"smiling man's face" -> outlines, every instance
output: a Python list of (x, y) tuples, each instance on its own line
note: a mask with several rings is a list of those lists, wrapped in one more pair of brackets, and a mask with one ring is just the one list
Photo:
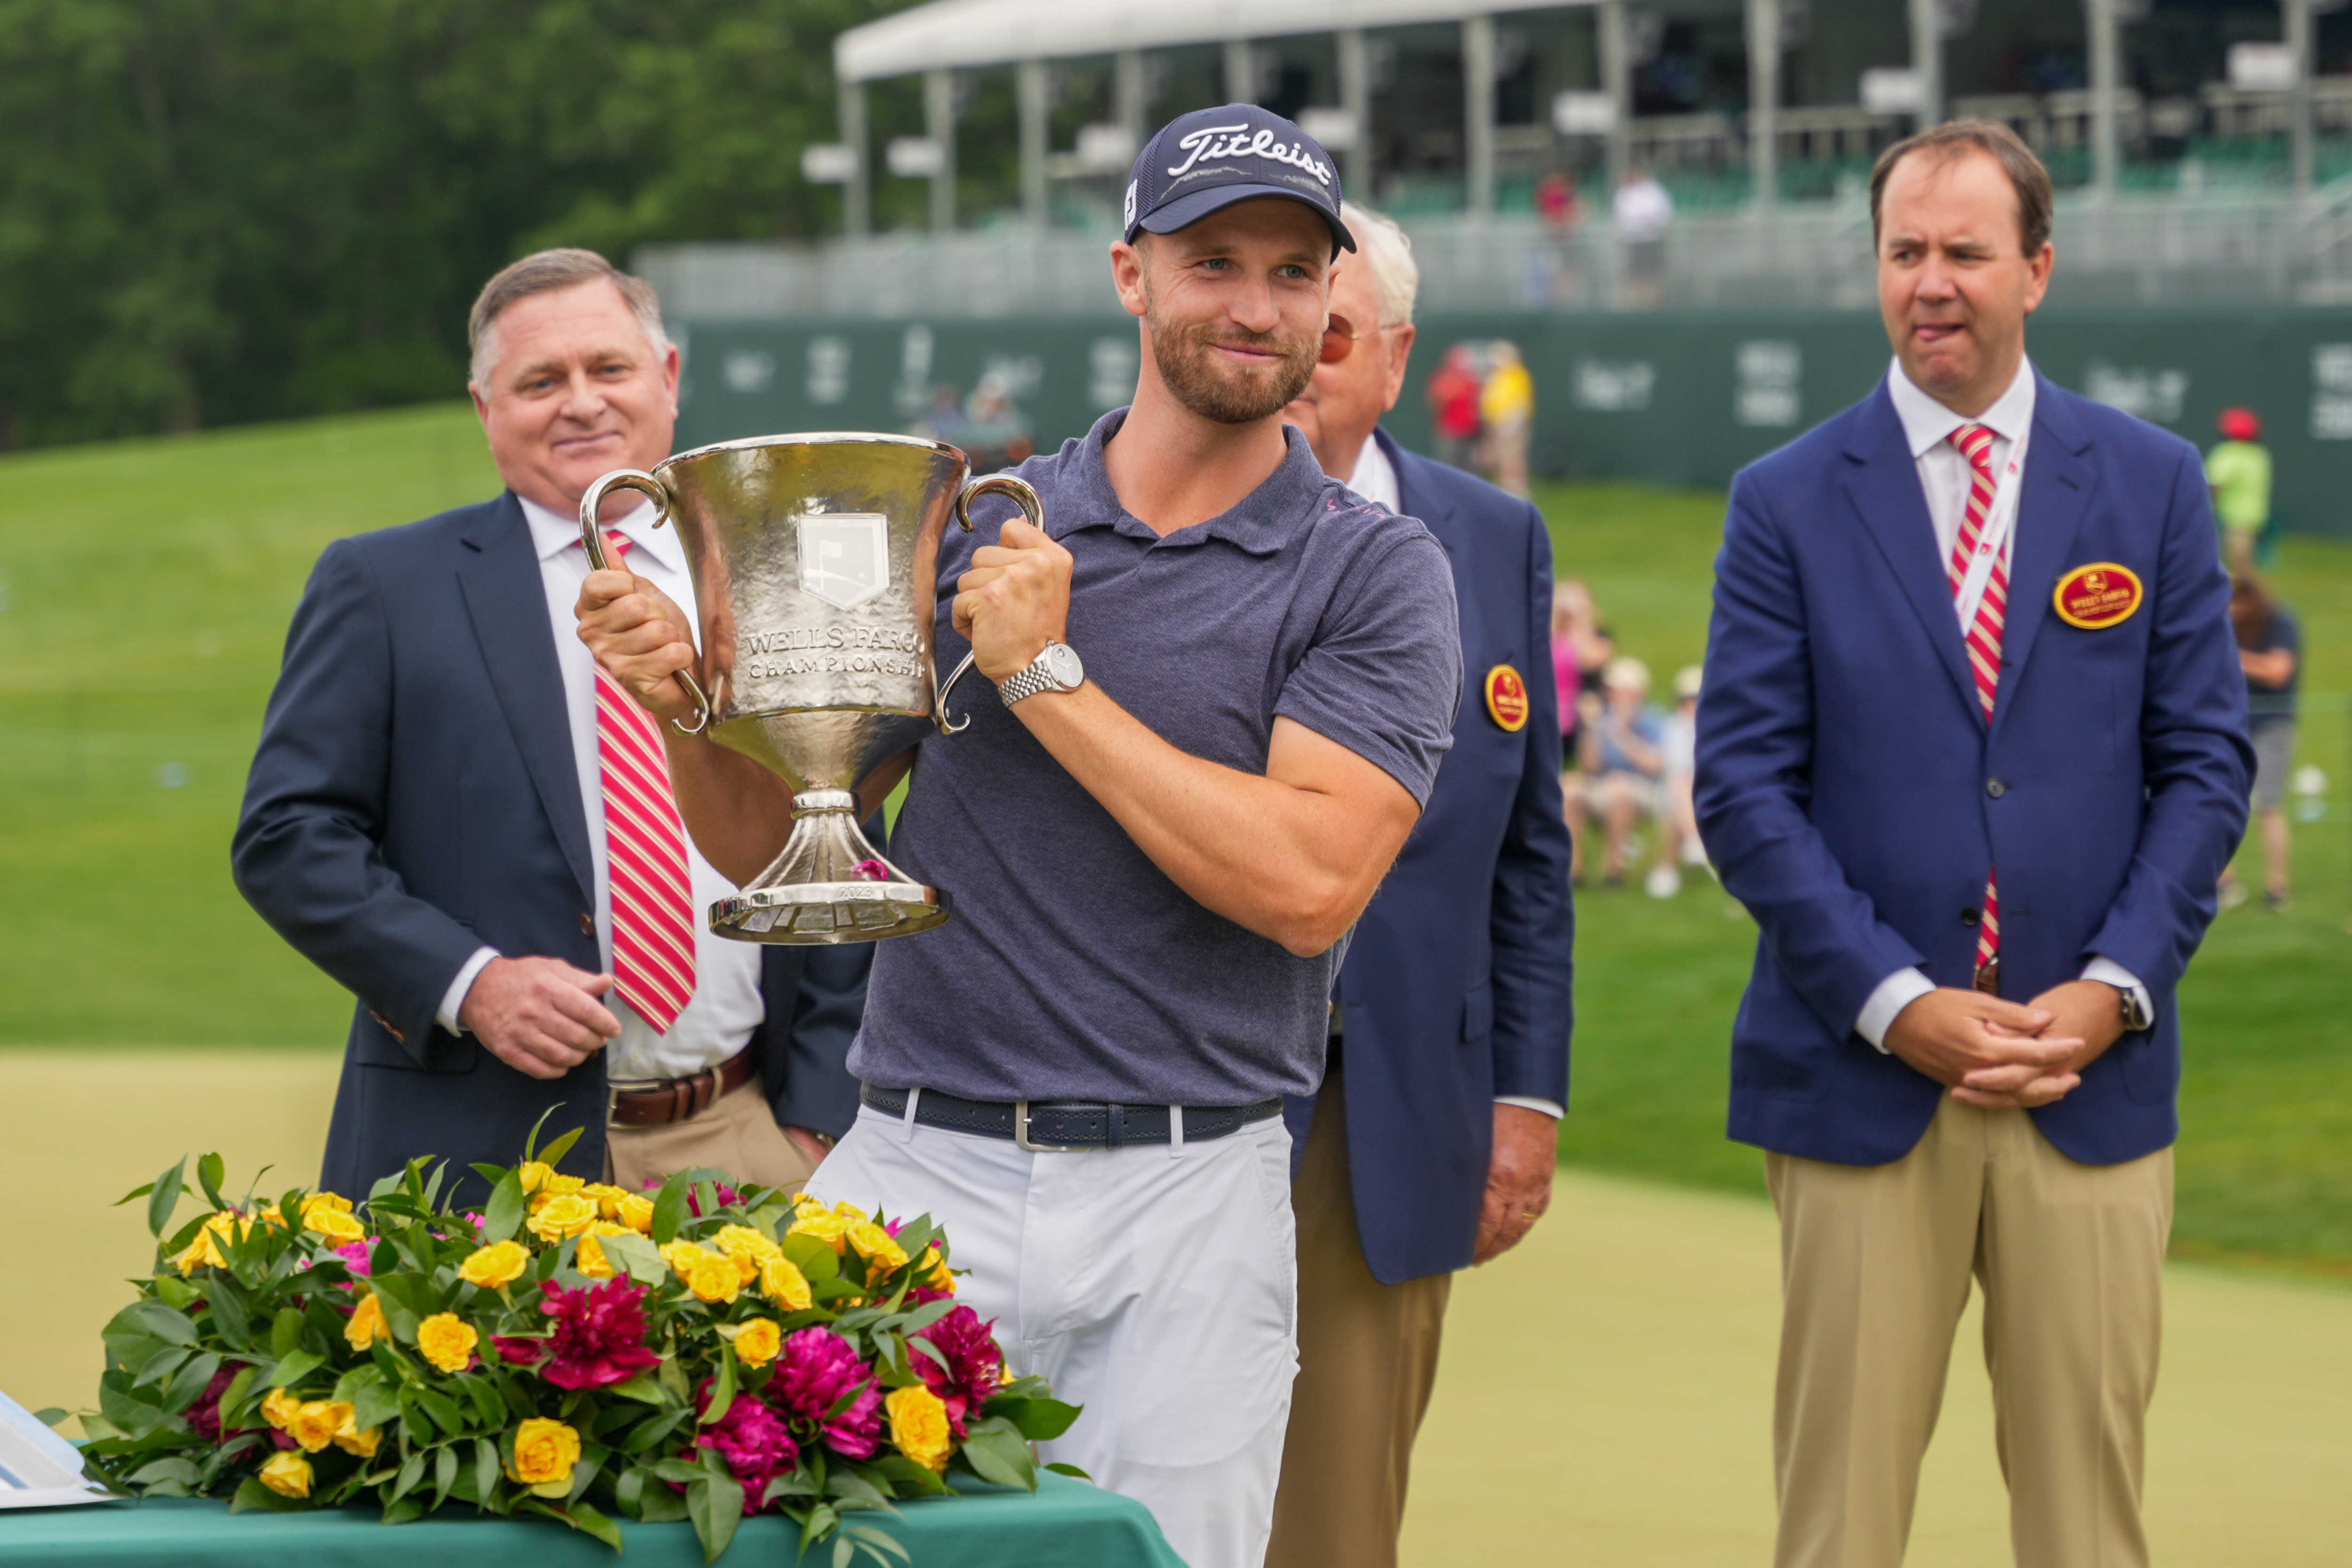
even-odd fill
[[(549, 510), (569, 514), (595, 479), (619, 468), (648, 468), (670, 454), (677, 408), (678, 358), (676, 349), (656, 353), (616, 287), (598, 280), (529, 296), (506, 308), (494, 321), (496, 356), (486, 381), (470, 388), (496, 464), (509, 489)], [(616, 510), (626, 511), (643, 500), (628, 492), (613, 498)]]
[(2023, 353), (2025, 318), (2042, 301), (2054, 256), (2048, 243), (2030, 257), (2023, 251), (2017, 194), (2000, 163), (1990, 153), (1973, 150), (1945, 157), (1931, 149), (1908, 153), (1890, 172), (1881, 198), (1878, 275), (1882, 314), (1894, 351), (1913, 383), (1959, 414), (1983, 413), (2010, 385)]
[(1332, 233), (1320, 216), (1297, 201), (1268, 197), (1238, 202), (1171, 234), (1150, 236), (1118, 259), (1122, 294), (1145, 319), (1151, 365), (1179, 403), (1194, 414), (1221, 424), (1242, 425), (1276, 416), (1305, 388), (1318, 363), (1328, 309)]

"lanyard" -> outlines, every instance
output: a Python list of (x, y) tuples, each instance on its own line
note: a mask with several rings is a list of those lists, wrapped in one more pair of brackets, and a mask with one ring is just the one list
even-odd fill
[[(1955, 607), (1963, 638), (1972, 630), (1995, 563), (2006, 556), (2009, 539), (2021, 501), (2022, 470), (2030, 428), (2014, 440), (1996, 479), (1996, 487), (1976, 551), (1969, 563), (1956, 597)], [(1973, 489), (1973, 469), (1970, 466), (1970, 484)]]

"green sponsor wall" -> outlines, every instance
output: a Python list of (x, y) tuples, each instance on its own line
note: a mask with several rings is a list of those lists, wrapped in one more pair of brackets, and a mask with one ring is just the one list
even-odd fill
[[(1504, 338), (1519, 344), (1538, 384), (1535, 467), (1553, 476), (1628, 478), (1681, 486), (1722, 487), (1738, 468), (1868, 393), (1889, 357), (1880, 323), (1863, 313), (1727, 311), (1608, 315), (1450, 314), (1423, 317), (1412, 380), (1389, 427), (1410, 448), (1429, 450), (1430, 420), (1420, 392), (1445, 344)], [(1131, 321), (1005, 320), (932, 322), (698, 321), (682, 324), (688, 359), (679, 438), (683, 446), (785, 430), (906, 429), (922, 417), (939, 384), (969, 392), (985, 373), (1004, 376), (1042, 446), (1081, 433), (1103, 411), (1129, 401), (1137, 370), (1137, 335)], [(2277, 468), (2276, 509), (2290, 529), (2352, 537), (2352, 309), (2071, 310), (2037, 317), (2030, 337), (2037, 363), (2059, 383), (2147, 418), (2208, 447), (2220, 409), (2240, 404), (2260, 412)]]

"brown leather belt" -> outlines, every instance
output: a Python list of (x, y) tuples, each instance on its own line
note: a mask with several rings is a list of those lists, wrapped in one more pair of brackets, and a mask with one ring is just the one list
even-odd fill
[(751, 1081), (756, 1070), (752, 1049), (749, 1047), (729, 1060), (700, 1073), (635, 1088), (610, 1089), (609, 1126), (640, 1128), (671, 1124), (698, 1115), (724, 1095)]

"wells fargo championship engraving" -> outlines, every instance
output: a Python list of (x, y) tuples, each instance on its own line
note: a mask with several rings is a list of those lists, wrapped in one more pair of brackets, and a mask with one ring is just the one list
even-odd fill
[(2084, 629), (2103, 629), (2120, 624), (2137, 611), (2145, 595), (2140, 579), (2126, 566), (2112, 563), (2098, 563), (2078, 567), (2062, 576), (2053, 593), (2055, 613), (2069, 625)]

